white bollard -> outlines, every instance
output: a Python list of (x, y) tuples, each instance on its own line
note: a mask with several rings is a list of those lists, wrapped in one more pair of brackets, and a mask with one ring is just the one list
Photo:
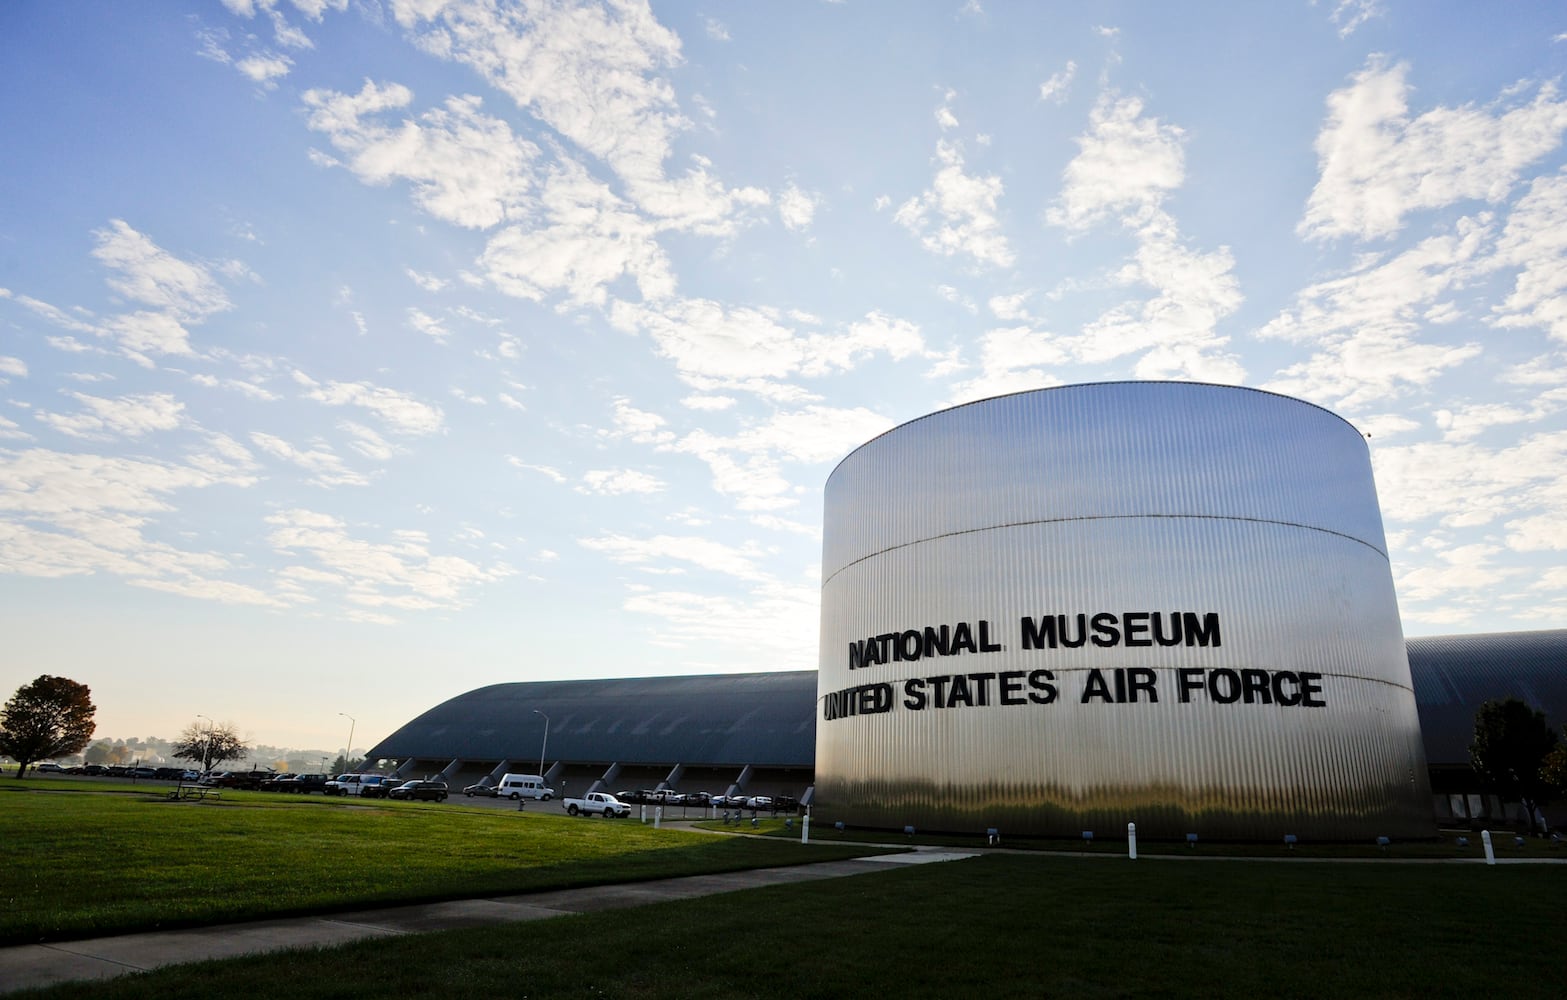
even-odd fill
[(1137, 860), (1136, 829), (1135, 821), (1127, 823), (1129, 853), (1129, 860)]
[(1481, 834), (1487, 865), (1495, 865), (1496, 861), (1493, 849), (1492, 840), (1489, 830), (1483, 830)]
[(655, 807), (654, 824), (654, 828), (659, 829), (661, 825), (661, 821), (663, 810), (662, 804)]
[(639, 822), (645, 824), (647, 820), (647, 808), (645, 803), (639, 805)]
[(802, 844), (809, 844), (810, 814), (807, 812), (804, 816), (802, 824), (802, 836), (801, 840)]

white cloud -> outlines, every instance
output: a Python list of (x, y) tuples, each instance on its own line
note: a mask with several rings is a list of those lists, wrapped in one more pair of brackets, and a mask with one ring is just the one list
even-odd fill
[(744, 580), (759, 581), (767, 578), (755, 561), (764, 553), (757, 547), (749, 544), (738, 548), (700, 536), (674, 536), (662, 535), (644, 539), (639, 539), (618, 535), (607, 535), (594, 538), (579, 538), (579, 544), (592, 551), (598, 552), (619, 563), (633, 565), (687, 563), (709, 571)]
[(646, 494), (661, 492), (666, 488), (667, 484), (653, 476), (634, 470), (592, 470), (584, 474), (582, 486), (578, 488), (578, 492), (601, 495)]
[(613, 429), (604, 435), (611, 437), (628, 439), (636, 443), (663, 446), (674, 440), (674, 434), (667, 429), (667, 421), (663, 416), (634, 407), (625, 397), (616, 397), (613, 402)]
[(415, 329), (439, 343), (443, 343), (450, 334), (438, 319), (427, 314), (415, 307), (410, 307), (407, 311), (409, 323)]
[[(650, 333), (660, 354), (674, 362), (683, 379), (704, 390), (723, 387), (767, 394), (768, 387), (778, 387), (778, 380), (797, 373), (811, 377), (852, 368), (866, 358), (881, 352), (897, 359), (923, 354), (923, 342), (917, 325), (875, 312), (837, 334), (813, 333), (801, 336), (783, 322), (786, 318), (779, 310), (768, 308), (726, 308), (719, 303), (700, 299), (681, 299), (655, 310), (617, 301), (611, 308), (611, 322), (620, 329)], [(797, 398), (802, 394), (793, 386), (784, 395)]]
[(1064, 103), (1068, 95), (1068, 90), (1075, 76), (1077, 67), (1075, 61), (1069, 60), (1063, 70), (1053, 75), (1044, 83), (1040, 87), (1040, 101), (1052, 101), (1057, 104)]
[(1349, 84), (1328, 98), (1328, 119), (1316, 141), (1320, 175), (1297, 230), (1309, 239), (1327, 239), (1345, 235), (1361, 239), (1383, 238), (1398, 232), (1411, 212), (1447, 206), (1463, 199), (1499, 203), (1517, 182), (1523, 169), (1557, 147), (1567, 124), (1567, 102), (1558, 100), (1555, 84), (1542, 84), (1534, 101), (1514, 108), (1438, 107), (1412, 118), (1408, 114), (1407, 64), (1390, 64), (1375, 56)]
[(20, 452), (0, 452), (0, 572), (49, 577), (106, 573), (134, 580), (196, 581), (228, 567), (227, 559), (214, 554), (184, 550), (145, 537), (144, 530), (153, 517), (175, 509), (171, 498), (182, 491), (219, 485), (248, 486), (256, 481), (246, 467), (211, 452), (187, 465), (135, 459), (34, 449)]
[(714, 490), (734, 498), (739, 508), (748, 511), (778, 510), (798, 503), (793, 483), (783, 474), (782, 463), (819, 464), (836, 460), (858, 445), (892, 427), (892, 420), (863, 408), (847, 409), (813, 405), (773, 414), (765, 421), (753, 425), (726, 437), (704, 430), (692, 431), (670, 446), (670, 450), (698, 457), (709, 465)]
[(702, 160), (677, 179), (664, 171), (674, 137), (691, 126), (677, 106), (672, 85), (660, 74), (682, 60), (679, 36), (659, 24), (647, 5), (627, 3), (603, 7), (573, 4), (516, 6), (488, 0), (461, 0), (432, 4), (417, 0), (398, 0), (392, 9), (397, 20), (427, 52), (471, 66), (491, 84), (568, 141), (604, 163), (620, 178), (631, 201), (664, 224), (706, 232), (730, 232), (735, 209), (765, 203), (765, 194), (753, 189), (728, 190), (708, 175)]
[(323, 442), (316, 440), (308, 450), (296, 448), (281, 438), (261, 432), (251, 432), (249, 438), (260, 449), (273, 457), (295, 465), (309, 473), (308, 483), (328, 488), (344, 485), (367, 485), (369, 481), (367, 477), (344, 466), (342, 460)]
[(1063, 190), (1055, 205), (1047, 212), (1047, 221), (1071, 230), (1083, 230), (1111, 215), (1120, 215), (1126, 225), (1141, 225), (1158, 207), (1166, 194), (1184, 183), (1183, 129), (1144, 116), (1142, 100), (1105, 94), (1091, 112), (1089, 132), (1078, 139), (1079, 152), (1063, 171)]
[(1527, 423), (1535, 423), (1562, 410), (1564, 393), (1538, 395), (1525, 406), (1496, 402), (1471, 404), (1455, 409), (1441, 409), (1435, 412), (1436, 425), (1443, 431), (1443, 439), (1450, 442), (1464, 442), (1476, 439), (1492, 428)]
[(792, 231), (804, 230), (810, 226), (820, 199), (791, 183), (779, 198), (779, 210), (780, 218), (786, 228)]
[(1476, 442), (1423, 442), (1401, 446), (1382, 446), (1372, 452), (1384, 515), (1391, 523), (1435, 521), (1450, 529), (1490, 524), (1501, 519), (1529, 519), (1547, 514), (1567, 522), (1567, 449), (1567, 431), (1548, 431), (1524, 437), (1509, 447), (1490, 449)]
[(1504, 328), (1540, 327), (1556, 340), (1567, 341), (1567, 176), (1560, 172), (1535, 179), (1513, 208), (1497, 243), (1491, 267), (1519, 269), (1511, 293), (1493, 308), (1495, 325)]
[(1536, 515), (1508, 521), (1506, 527), (1508, 531), (1507, 544), (1511, 550), (1520, 552), (1567, 551), (1567, 511), (1559, 509), (1551, 514)]
[(444, 414), (438, 406), (425, 403), (399, 391), (365, 382), (329, 382), (321, 386), (301, 373), (295, 372), (295, 380), (308, 389), (304, 394), (308, 398), (332, 406), (352, 405), (367, 409), (389, 425), (394, 432), (409, 435), (426, 435), (444, 430)]
[(449, 282), (433, 274), (422, 273), (410, 268), (406, 268), (405, 272), (416, 285), (427, 292), (439, 292), (448, 287)]
[(160, 317), (187, 322), (199, 322), (211, 315), (233, 307), (226, 293), (203, 266), (178, 259), (120, 220), (111, 220), (109, 228), (95, 232), (97, 243), (92, 255), (113, 272), (108, 279), (109, 286), (126, 298), (154, 308)]
[(1024, 292), (1008, 296), (994, 296), (989, 299), (987, 304), (992, 313), (999, 319), (1008, 321), (1019, 320), (1028, 320), (1030, 316), (1026, 304), (1032, 293)]
[(1372, 18), (1385, 16), (1386, 11), (1377, 0), (1339, 0), (1330, 15), (1330, 21), (1338, 27), (1340, 37), (1344, 39)]
[(917, 236), (926, 250), (946, 256), (966, 254), (979, 263), (1002, 267), (1011, 266), (1015, 256), (1002, 231), (996, 208), (1004, 186), (997, 176), (977, 177), (964, 173), (964, 160), (958, 145), (944, 141), (938, 143), (936, 157), (940, 165), (930, 189), (902, 204), (894, 215), (895, 221)]
[(388, 441), (372, 429), (363, 425), (350, 421), (345, 421), (338, 426), (349, 435), (349, 446), (361, 454), (375, 461), (386, 462), (404, 450)]
[(604, 304), (609, 286), (623, 278), (632, 278), (644, 300), (655, 301), (673, 294), (675, 283), (669, 260), (657, 240), (654, 226), (614, 196), (606, 186), (590, 177), (579, 165), (567, 164), (552, 171), (541, 199), (549, 225), (505, 228), (490, 240), (478, 261), (487, 278), (503, 293), (540, 302), (551, 292), (563, 290), (574, 304)]
[(286, 56), (273, 54), (251, 56), (238, 60), (234, 65), (247, 78), (267, 89), (275, 89), (276, 80), (287, 75), (292, 67), (292, 60)]
[(95, 439), (110, 439), (117, 436), (136, 437), (155, 431), (176, 429), (181, 424), (184, 404), (165, 393), (126, 396), (108, 399), (71, 392), (67, 394), (85, 406), (84, 410), (72, 415), (57, 414), (41, 411), (37, 413), (38, 419), (59, 431), (75, 437)]
[(1133, 258), (1118, 274), (1119, 281), (1149, 287), (1156, 293), (1145, 301), (1121, 303), (1085, 326), (1080, 336), (1069, 341), (1073, 355), (1084, 361), (1097, 362), (1142, 352), (1133, 370), (1139, 379), (1186, 378), (1212, 382), (1239, 383), (1246, 375), (1235, 356), (1227, 351), (1228, 338), (1217, 334), (1218, 323), (1237, 309), (1242, 301), (1231, 255), (1226, 248), (1206, 254), (1181, 245), (1172, 222), (1156, 211), (1138, 235), (1139, 246)]
[(713, 395), (689, 395), (680, 400), (682, 406), (695, 410), (713, 412), (730, 409), (736, 406), (738, 401), (733, 396)]
[(208, 388), (222, 388), (237, 392), (257, 401), (274, 401), (280, 398), (278, 395), (257, 384), (240, 379), (222, 378), (208, 374), (196, 374), (191, 376), (191, 381)]
[(516, 457), (508, 455), (506, 459), (508, 463), (520, 469), (537, 472), (545, 476), (558, 484), (565, 484), (568, 478), (553, 467), (527, 463)]
[(25, 377), (28, 373), (27, 366), (23, 360), (18, 358), (0, 355), (0, 376), (8, 376)]
[(4, 416), (0, 416), (0, 440), (31, 440), (33, 436), (25, 431), (15, 422)]
[(308, 90), (303, 96), (309, 128), (327, 134), (333, 145), (348, 157), (347, 165), (365, 184), (384, 185), (398, 178), (412, 183), (414, 202), (435, 217), (467, 228), (486, 228), (527, 215), (534, 183), (530, 163), (540, 154), (536, 146), (516, 136), (504, 120), (483, 114), (479, 97), (451, 96), (443, 106), (390, 127), (373, 120), (381, 113), (407, 107), (414, 98), (409, 88), (396, 84), (381, 86), (367, 80), (358, 94), (351, 96), (328, 90)]
[(352, 536), (346, 523), (331, 515), (295, 508), (264, 519), (273, 528), (267, 540), (274, 549), (287, 557), (312, 559), (315, 564), (301, 566), (342, 579), (345, 600), (360, 607), (411, 611), (459, 608), (468, 603), (467, 594), (477, 586), (505, 578), (515, 572), (502, 563), (485, 567), (459, 557), (431, 554), (427, 538), (419, 531), (393, 531), (389, 541), (375, 542)]
[(1421, 386), (1481, 352), (1478, 344), (1438, 345), (1415, 340), (1428, 308), (1476, 274), (1489, 231), (1481, 221), (1461, 220), (1452, 233), (1431, 237), (1394, 256), (1362, 258), (1351, 273), (1307, 287), (1298, 293), (1294, 307), (1267, 323), (1256, 335), (1318, 345), (1310, 359), (1283, 368), (1265, 387), (1347, 408), (1385, 402), (1403, 386)]

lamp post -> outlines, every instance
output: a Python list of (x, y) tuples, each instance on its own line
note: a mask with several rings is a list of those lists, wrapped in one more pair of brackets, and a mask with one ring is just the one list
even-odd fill
[(354, 730), (356, 719), (352, 716), (345, 713), (339, 712), (339, 716), (350, 718), (351, 723), (347, 747), (345, 747), (344, 762), (345, 769), (349, 766), (351, 762), (352, 743)]
[(545, 725), (541, 747), (539, 770), (540, 779), (543, 780), (544, 770), (544, 763), (550, 720), (548, 715), (539, 710), (533, 710), (534, 714), (538, 714), (545, 719)]
[(204, 715), (198, 714), (197, 718), (207, 720), (209, 724), (207, 736), (204, 747), (204, 751), (202, 777), (204, 780), (210, 767), (210, 755), (213, 732), (215, 723), (211, 718)]

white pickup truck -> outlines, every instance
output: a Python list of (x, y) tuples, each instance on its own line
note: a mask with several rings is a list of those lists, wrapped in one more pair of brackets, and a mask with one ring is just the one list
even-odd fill
[(565, 798), (564, 803), (566, 811), (573, 816), (581, 814), (593, 815), (598, 814), (608, 818), (619, 817), (630, 817), (631, 806), (610, 794), (601, 792), (591, 792), (581, 798)]

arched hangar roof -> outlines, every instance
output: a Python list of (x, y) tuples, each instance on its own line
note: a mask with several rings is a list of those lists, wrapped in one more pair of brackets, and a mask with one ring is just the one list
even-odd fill
[[(493, 684), (458, 696), (413, 719), (369, 751), (369, 758), (536, 761), (540, 752), (544, 726), (536, 711), (550, 717), (548, 760), (637, 764), (737, 765), (814, 768), (817, 672), (809, 671)], [(1567, 719), (1567, 629), (1437, 636), (1406, 639), (1428, 764), (1466, 765), (1476, 711), (1485, 700), (1517, 697), (1543, 713), (1557, 731)]]
[(1437, 636), (1409, 638), (1406, 642), (1428, 765), (1468, 764), (1476, 712), (1484, 701), (1516, 697), (1543, 714), (1559, 734), (1567, 716), (1567, 629)]
[(796, 671), (714, 675), (506, 683), (480, 688), (448, 700), (407, 723), (368, 752), (368, 758), (537, 761), (544, 736), (544, 721), (536, 712), (549, 717), (547, 760), (632, 764), (750, 765), (810, 768), (814, 766), (816, 671)]

